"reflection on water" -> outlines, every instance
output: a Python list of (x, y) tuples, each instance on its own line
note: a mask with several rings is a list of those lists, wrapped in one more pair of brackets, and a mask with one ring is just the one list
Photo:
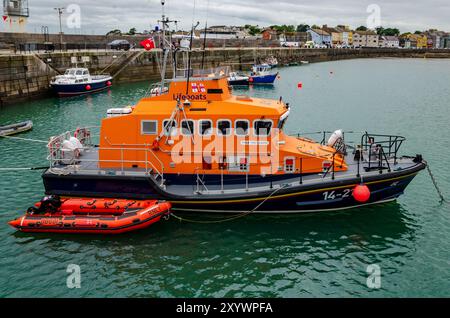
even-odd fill
[[(243, 296), (249, 294), (255, 296), (269, 295), (284, 296), (317, 295), (346, 295), (341, 282), (334, 282), (330, 288), (335, 272), (339, 270), (344, 280), (364, 280), (365, 268), (369, 265), (365, 259), (369, 256), (371, 262), (384, 264), (386, 271), (390, 265), (376, 252), (390, 250), (389, 257), (400, 258), (405, 257), (414, 243), (415, 221), (406, 216), (400, 204), (390, 203), (377, 208), (371, 207), (344, 213), (309, 214), (298, 216), (278, 216), (256, 215), (231, 223), (204, 225), (180, 223), (174, 219), (157, 225), (147, 231), (115, 237), (51, 235), (15, 233), (16, 242), (26, 250), (32, 250), (37, 258), (53, 257), (55, 262), (67, 263), (67, 259), (74, 263), (89, 264), (85, 274), (101, 284), (93, 286), (94, 290), (80, 291), (80, 295), (93, 295), (98, 292), (113, 296), (106, 288), (110, 285), (121, 288), (121, 295), (176, 296)], [(206, 217), (195, 215), (187, 215), (190, 219)], [(404, 241), (406, 245), (398, 247), (397, 240)], [(351, 295), (358, 295), (359, 291), (353, 291)], [(59, 255), (71, 255), (67, 258)]]
[[(450, 292), (449, 251), (450, 212), (447, 205), (437, 205), (437, 198), (427, 175), (420, 173), (397, 202), (344, 212), (281, 216), (253, 215), (232, 222), (208, 225), (181, 223), (174, 219), (156, 224), (147, 230), (122, 236), (112, 237), (16, 233), (6, 222), (18, 216), (43, 195), (43, 186), (39, 171), (29, 172), (0, 172), (1, 205), (0, 210), (0, 297), (144, 296), (162, 297), (166, 296), (293, 297), (322, 296), (448, 296)], [(281, 77), (274, 86), (258, 86), (234, 89), (234, 93), (278, 99), (281, 95), (292, 106), (286, 129), (290, 131), (349, 130), (401, 134), (409, 138), (402, 151), (407, 154), (422, 153), (432, 167), (445, 194), (450, 195), (450, 179), (443, 177), (450, 174), (448, 145), (441, 135), (448, 127), (450, 92), (447, 87), (450, 80), (450, 60), (388, 60), (384, 59), (334, 62), (280, 69)], [(107, 109), (135, 104), (148, 90), (148, 82), (125, 85), (116, 85), (108, 91), (93, 95), (62, 99), (51, 98), (0, 109), (0, 124), (33, 119), (34, 129), (22, 137), (41, 140), (79, 126), (98, 126)], [(46, 148), (42, 144), (0, 139), (0, 167), (28, 167), (45, 165)], [(82, 289), (69, 290), (66, 286), (68, 264), (80, 264), (82, 276)], [(382, 289), (368, 289), (366, 267), (371, 264), (380, 265), (382, 275)], [(187, 215), (191, 218), (215, 218), (220, 216)], [(304, 84), (300, 91), (296, 86), (300, 81)]]

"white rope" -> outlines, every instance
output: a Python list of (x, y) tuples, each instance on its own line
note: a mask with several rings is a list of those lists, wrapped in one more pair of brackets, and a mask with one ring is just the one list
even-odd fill
[(47, 145), (48, 141), (39, 140), (35, 139), (25, 138), (9, 136), (1, 136), (0, 134), (0, 137), (8, 139), (12, 139), (26, 141), (37, 142), (42, 143), (46, 143)]

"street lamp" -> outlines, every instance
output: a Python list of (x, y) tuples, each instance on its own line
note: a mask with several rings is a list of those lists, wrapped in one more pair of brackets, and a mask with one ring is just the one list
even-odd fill
[(59, 21), (60, 33), (59, 31), (60, 37), (60, 50), (62, 51), (63, 38), (62, 25), (62, 15), (65, 8), (63, 7), (58, 7), (53, 9), (57, 11), (59, 17)]

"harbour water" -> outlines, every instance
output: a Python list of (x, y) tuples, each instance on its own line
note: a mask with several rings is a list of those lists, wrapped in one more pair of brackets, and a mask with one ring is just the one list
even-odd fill
[[(284, 216), (251, 215), (232, 222), (210, 225), (182, 223), (173, 219), (157, 224), (146, 230), (117, 237), (35, 234), (16, 233), (6, 222), (20, 215), (44, 194), (39, 171), (0, 172), (0, 297), (119, 297), (124, 296), (147, 297), (343, 297), (405, 297), (450, 296), (450, 204), (440, 204), (428, 174), (424, 171), (416, 177), (405, 193), (397, 202), (342, 212)], [(258, 87), (247, 89), (236, 89), (236, 93), (278, 99), (281, 95), (291, 106), (291, 115), (286, 128), (291, 133), (338, 129), (398, 134), (408, 137), (402, 148), (403, 154), (421, 153), (429, 163), (445, 196), (450, 200), (450, 152), (448, 142), (450, 115), (450, 60), (408, 59), (369, 59), (321, 63), (280, 69), (280, 81), (273, 87)], [(79, 126), (96, 126), (109, 108), (130, 105), (140, 100), (150, 83), (116, 85), (108, 92), (68, 99), (44, 99), (0, 109), (0, 125), (30, 119), (34, 121), (34, 130), (19, 137), (41, 140)], [(45, 143), (0, 139), (0, 168), (45, 166)], [(81, 289), (69, 289), (66, 284), (68, 264), (78, 264), (81, 269)], [(368, 288), (366, 268), (373, 263), (381, 269), (381, 288)], [(201, 219), (205, 217), (192, 214), (191, 218)], [(297, 86), (300, 81), (304, 85), (301, 90)]]

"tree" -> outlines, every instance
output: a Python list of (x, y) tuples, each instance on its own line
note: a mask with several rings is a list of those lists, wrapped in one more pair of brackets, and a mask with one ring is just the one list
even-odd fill
[(297, 32), (305, 32), (310, 29), (310, 26), (307, 24), (301, 24), (297, 26)]
[(119, 29), (115, 29), (110, 31), (105, 35), (109, 36), (107, 35), (122, 35), (122, 33)]
[(311, 29), (321, 29), (321, 27), (317, 25), (315, 25), (315, 24), (311, 26)]
[(382, 35), (386, 35), (384, 34), (385, 30), (382, 26), (376, 28), (376, 33), (381, 36)]
[(245, 29), (249, 31), (247, 32), (252, 36), (254, 36), (261, 33), (262, 32), (261, 27), (260, 29), (258, 25), (254, 26), (250, 25), (246, 24), (248, 25), (245, 25)]
[(377, 28), (376, 27), (376, 31), (378, 35), (383, 36), (397, 36), (400, 34), (400, 30), (396, 28), (385, 28), (381, 26)]
[(422, 31), (418, 31), (418, 30), (413, 33), (417, 35), (423, 34), (422, 33)]
[(284, 33), (292, 33), (296, 32), (296, 27), (293, 25), (273, 25), (269, 27), (277, 32)]
[(360, 26), (355, 30), (358, 31), (367, 31), (368, 30), (366, 26)]
[(132, 28), (131, 28), (127, 34), (130, 35), (135, 35), (137, 31), (135, 27), (134, 27)]

